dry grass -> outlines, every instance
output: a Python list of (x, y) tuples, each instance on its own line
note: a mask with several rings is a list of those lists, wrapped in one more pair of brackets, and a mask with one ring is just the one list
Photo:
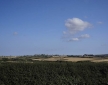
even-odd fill
[(108, 62), (108, 59), (102, 58), (86, 58), (72, 57), (52, 57), (50, 58), (46, 58), (32, 59), (32, 60), (45, 61), (69, 61), (76, 62), (81, 61), (85, 61), (98, 62)]
[(103, 59), (98, 59), (91, 61), (94, 62), (108, 62), (108, 59), (101, 58)]
[(43, 58), (35, 59), (31, 59), (33, 60), (46, 61), (56, 61), (61, 59), (58, 57), (54, 57), (56, 58), (52, 57), (50, 58)]
[(82, 58), (72, 57), (68, 57), (70, 58), (65, 58), (64, 57), (65, 61), (70, 61), (74, 62), (81, 61), (91, 61), (95, 58)]

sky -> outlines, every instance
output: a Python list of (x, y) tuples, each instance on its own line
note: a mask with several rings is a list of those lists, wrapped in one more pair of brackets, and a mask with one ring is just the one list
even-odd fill
[(45, 54), (52, 54), (69, 55), (73, 55), (94, 54), (108, 54), (108, 4), (108, 0), (0, 0), (0, 55), (24, 55)]

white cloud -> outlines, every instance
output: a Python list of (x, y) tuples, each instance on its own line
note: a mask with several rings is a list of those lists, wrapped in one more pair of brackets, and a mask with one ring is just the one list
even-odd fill
[(78, 41), (80, 39), (76, 38), (72, 38), (72, 40)]
[(85, 35), (82, 35), (78, 38), (89, 38), (91, 36), (88, 34), (83, 34)]
[(79, 41), (79, 38), (71, 38), (73, 39), (69, 39), (68, 41)]
[(78, 18), (74, 18), (70, 19), (67, 19), (65, 25), (67, 29), (70, 34), (76, 34), (78, 32), (85, 30), (87, 28), (91, 27), (91, 24)]
[(68, 41), (77, 41), (87, 38), (91, 37), (90, 36), (89, 34), (83, 34), (85, 35), (81, 35), (81, 36), (69, 39)]
[(103, 22), (99, 21), (100, 22), (96, 22), (99, 24), (103, 24)]
[(73, 18), (71, 19), (67, 19), (65, 23), (65, 25), (67, 29), (67, 31), (63, 31), (63, 33), (65, 37), (63, 37), (68, 39), (68, 41), (77, 41), (88, 38), (91, 36), (88, 34), (84, 34), (77, 37), (74, 36), (77, 36), (77, 33), (83, 31), (88, 28), (92, 26), (89, 22), (81, 20), (82, 19), (77, 18)]

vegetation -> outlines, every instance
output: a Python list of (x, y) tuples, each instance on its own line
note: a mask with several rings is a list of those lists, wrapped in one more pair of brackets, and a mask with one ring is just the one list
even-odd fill
[(32, 63), (28, 63), (22, 62), (18, 63), (10, 62), (12, 63), (6, 62), (1, 62), (0, 65), (0, 85), (107, 85), (108, 81), (108, 63), (95, 63), (87, 61), (83, 62), (82, 61), (74, 63), (75, 62), (59, 62), (61, 61), (55, 62), (47, 62), (43, 61), (39, 62), (40, 61), (36, 61)]

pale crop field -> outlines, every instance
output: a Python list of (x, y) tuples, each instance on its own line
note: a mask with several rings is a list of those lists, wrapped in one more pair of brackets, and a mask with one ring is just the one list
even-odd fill
[(95, 59), (93, 58), (79, 58), (75, 57), (77, 58), (73, 57), (67, 57), (69, 58), (64, 58), (65, 60), (63, 61), (70, 61), (74, 62), (81, 61), (91, 61)]
[(92, 58), (86, 58), (72, 57), (52, 57), (50, 58), (43, 58), (35, 59), (31, 59), (35, 61), (35, 60), (42, 61), (67, 61), (76, 62), (81, 61), (85, 61), (98, 62), (108, 62), (108, 59), (106, 58), (107, 59), (103, 58), (94, 58), (96, 57)]
[(97, 59), (92, 61), (93, 62), (108, 62), (108, 59), (103, 59), (105, 58), (101, 59)]

